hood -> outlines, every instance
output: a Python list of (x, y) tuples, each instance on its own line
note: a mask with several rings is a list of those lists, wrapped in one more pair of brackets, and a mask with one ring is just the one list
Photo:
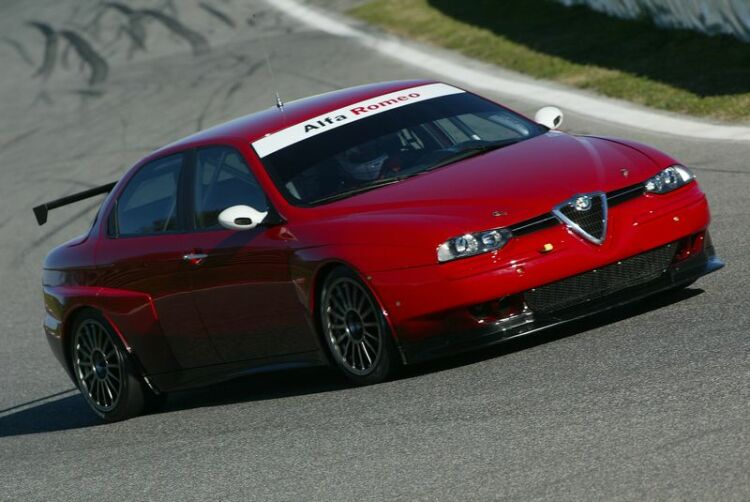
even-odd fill
[[(658, 172), (660, 166), (636, 149), (604, 139), (588, 137), (577, 137), (557, 132), (549, 132), (530, 140), (450, 165), (431, 172), (321, 207), (321, 216), (369, 217), (376, 215), (386, 216), (394, 211), (403, 217), (407, 213), (426, 217), (437, 216), (471, 222), (470, 227), (480, 229), (486, 226), (506, 226), (550, 211), (552, 207), (576, 194), (597, 191), (607, 192), (643, 181)], [(504, 213), (501, 217), (492, 216), (493, 212)]]
[(633, 147), (600, 138), (572, 136), (552, 131), (535, 138), (450, 165), (425, 174), (313, 209), (312, 218), (300, 227), (299, 231), (314, 230), (305, 236), (304, 242), (316, 235), (321, 244), (382, 244), (382, 235), (398, 236), (399, 246), (416, 246), (429, 250), (429, 259), (434, 262), (434, 247), (446, 239), (463, 233), (507, 226), (549, 212), (554, 206), (576, 194), (598, 191), (606, 192), (638, 183), (657, 173), (662, 166)]

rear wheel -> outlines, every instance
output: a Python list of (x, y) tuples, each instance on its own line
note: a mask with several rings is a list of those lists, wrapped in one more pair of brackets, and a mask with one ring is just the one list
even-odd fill
[(392, 335), (377, 301), (367, 287), (354, 273), (343, 267), (334, 271), (326, 278), (322, 291), (320, 305), (320, 315), (324, 338), (335, 363), (350, 380), (361, 385), (377, 383), (385, 380), (392, 375), (399, 366), (399, 358)]
[(93, 411), (108, 423), (133, 417), (142, 413), (151, 400), (151, 392), (136, 375), (131, 362), (122, 349), (119, 341), (110, 325), (98, 312), (88, 311), (76, 319), (71, 339), (71, 359), (73, 372), (80, 391)]

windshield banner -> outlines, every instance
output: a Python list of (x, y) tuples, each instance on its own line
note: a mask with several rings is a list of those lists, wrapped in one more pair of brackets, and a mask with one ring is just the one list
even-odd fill
[(435, 98), (465, 92), (461, 89), (443, 83), (436, 83), (406, 89), (373, 98), (344, 107), (294, 125), (262, 138), (251, 143), (259, 157), (263, 158), (284, 148), (309, 138), (355, 121), (410, 104)]

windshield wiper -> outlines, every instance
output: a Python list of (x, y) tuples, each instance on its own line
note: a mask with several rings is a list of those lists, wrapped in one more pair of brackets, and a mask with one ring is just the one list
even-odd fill
[(328, 196), (317, 199), (309, 203), (311, 205), (315, 205), (326, 202), (330, 202), (342, 199), (380, 187), (398, 182), (415, 175), (416, 174), (406, 175), (378, 180), (372, 183), (354, 188), (343, 192), (341, 192)]
[(432, 170), (463, 160), (496, 150), (519, 142), (527, 138), (515, 138), (508, 140), (504, 140), (482, 145), (480, 145), (463, 149), (444, 159), (438, 163), (427, 168), (422, 171), (423, 172)]

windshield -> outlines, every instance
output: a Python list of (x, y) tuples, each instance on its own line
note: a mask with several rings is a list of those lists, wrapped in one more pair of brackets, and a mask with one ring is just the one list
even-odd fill
[(303, 206), (312, 206), (344, 198), (402, 180), (457, 161), (516, 143), (543, 133), (545, 128), (489, 101), (467, 92), (462, 92), (411, 104), (370, 116), (287, 146), (264, 157), (262, 161), (277, 187), (291, 204)]

